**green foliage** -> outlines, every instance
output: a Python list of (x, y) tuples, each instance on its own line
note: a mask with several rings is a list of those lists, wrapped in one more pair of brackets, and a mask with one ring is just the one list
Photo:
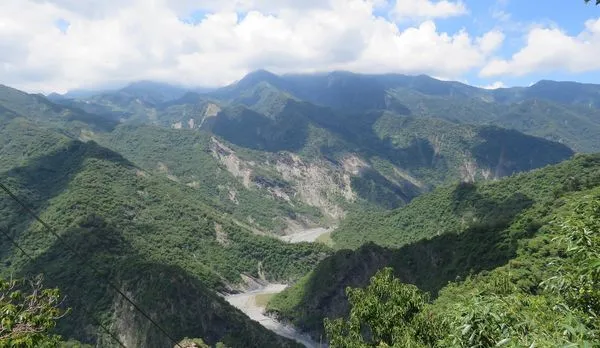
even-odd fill
[[(292, 197), (294, 207), (282, 199), (274, 199), (266, 190), (262, 191), (257, 188), (249, 188), (244, 186), (239, 178), (233, 177), (221, 163), (213, 155), (211, 149), (215, 146), (209, 133), (201, 131), (162, 129), (158, 127), (144, 126), (137, 127), (123, 126), (117, 128), (114, 132), (99, 139), (100, 143), (121, 153), (137, 165), (157, 175), (168, 176), (193, 188), (198, 198), (220, 211), (228, 213), (239, 222), (246, 224), (261, 231), (279, 233), (284, 225), (285, 218), (289, 218), (297, 214), (319, 222), (322, 213)], [(290, 184), (281, 179), (281, 175), (267, 165), (262, 168), (254, 166), (252, 180), (263, 182), (265, 186), (279, 188), (285, 192)], [(236, 155), (247, 162), (262, 163), (275, 160), (270, 156), (235, 147)]]
[(437, 332), (429, 332), (439, 330), (435, 326), (434, 319), (423, 314), (428, 302), (428, 296), (413, 285), (402, 284), (399, 280), (393, 277), (391, 268), (385, 268), (372, 277), (369, 285), (364, 289), (347, 288), (346, 292), (348, 297), (351, 308), (348, 319), (325, 320), (325, 330), (331, 347), (386, 347), (391, 346), (414, 347), (426, 347), (434, 343)]
[[(561, 345), (570, 346), (593, 347), (600, 337), (597, 301), (600, 281), (597, 276), (598, 252), (597, 234), (600, 217), (598, 213), (599, 191), (595, 190), (592, 194), (584, 194), (571, 198), (571, 203), (556, 213), (556, 221), (566, 221), (559, 225), (554, 225), (548, 233), (552, 235), (551, 241), (558, 250), (557, 254), (545, 256), (541, 261), (546, 264), (542, 284), (535, 290), (519, 287), (511, 268), (500, 268), (488, 276), (449, 286), (436, 301), (453, 324), (453, 329), (444, 342), (462, 347), (504, 345), (513, 347), (532, 346), (552, 346)], [(526, 261), (542, 255), (524, 253), (512, 261), (513, 265), (521, 264), (521, 278), (523, 272), (539, 273), (538, 269), (525, 266)], [(540, 235), (532, 238), (539, 241), (546, 236)], [(591, 234), (589, 228), (596, 232)]]
[[(337, 230), (331, 234), (337, 248), (356, 248), (367, 242), (373, 242), (385, 246), (397, 247), (426, 238), (430, 238), (447, 233), (460, 233), (471, 228), (495, 228), (509, 225), (518, 215), (535, 204), (545, 205), (554, 201), (556, 197), (567, 192), (592, 187), (598, 184), (600, 155), (581, 155), (558, 165), (526, 173), (513, 175), (502, 180), (474, 185), (466, 183), (439, 188), (428, 194), (418, 197), (405, 207), (388, 212), (364, 212), (352, 215), (342, 222)], [(532, 217), (528, 223), (533, 229), (539, 221), (537, 217)]]
[[(587, 322), (581, 320), (589, 315), (588, 323), (597, 315), (583, 314), (581, 309), (566, 312), (562, 321), (551, 320), (565, 295), (559, 296), (544, 289), (545, 281), (561, 274), (571, 274), (578, 281), (568, 288), (586, 295), (579, 298), (589, 307), (595, 297), (592, 286), (585, 279), (593, 278), (593, 266), (575, 265), (577, 258), (560, 243), (560, 236), (569, 236), (555, 221), (563, 221), (580, 204), (600, 199), (600, 156), (580, 155), (565, 163), (491, 183), (442, 188), (417, 198), (406, 207), (392, 214), (399, 215), (404, 211), (418, 219), (407, 222), (406, 232), (430, 231), (430, 240), (420, 240), (395, 249), (368, 243), (353, 251), (341, 250), (321, 262), (314, 270), (295, 285), (274, 297), (269, 306), (270, 310), (317, 335), (323, 331), (320, 322), (325, 318), (337, 318), (349, 314), (350, 308), (340, 289), (366, 286), (371, 276), (383, 267), (392, 267), (395, 275), (405, 282), (415, 284), (419, 289), (430, 292), (436, 298), (435, 307), (444, 309), (443, 316), (458, 322), (471, 313), (475, 321), (485, 317), (481, 312), (475, 313), (471, 310), (488, 308), (502, 317), (505, 303), (515, 305), (512, 310), (519, 315), (502, 319), (517, 323), (528, 320), (535, 323), (525, 329), (549, 340), (539, 342), (563, 342), (562, 332), (568, 327), (577, 329)], [(590, 249), (585, 261), (595, 266), (595, 249)], [(505, 338), (503, 328), (490, 335), (498, 342)], [(377, 226), (362, 225), (376, 230), (386, 225), (377, 222), (372, 216), (366, 218)], [(379, 239), (391, 245), (395, 240), (394, 229), (390, 228), (389, 239)], [(436, 236), (438, 230), (447, 226), (454, 229)], [(579, 215), (596, 219), (588, 206), (587, 212)], [(524, 332), (514, 324), (509, 331)], [(559, 284), (568, 284), (568, 278), (560, 278)], [(468, 301), (480, 299), (480, 303), (471, 306)], [(452, 337), (465, 338), (456, 331)], [(452, 281), (458, 282), (456, 286), (447, 286)], [(455, 304), (463, 306), (451, 310)], [(405, 233), (399, 227), (396, 233)], [(463, 321), (458, 327), (470, 321)]]
[[(0, 179), (24, 199), (86, 258), (84, 262), (69, 252), (8, 198), (0, 197), (1, 225), (36, 257), (32, 262), (5, 243), (0, 244), (1, 275), (44, 271), (66, 295), (74, 313), (58, 323), (56, 332), (102, 346), (114, 345), (85, 313), (91, 312), (134, 346), (158, 347), (171, 344), (97, 278), (116, 283), (177, 337), (202, 337), (209, 345), (221, 341), (230, 346), (292, 346), (231, 308), (215, 291), (224, 291), (240, 281), (240, 273), (288, 283), (302, 277), (296, 285), (273, 299), (269, 308), (302, 327), (319, 332), (324, 317), (331, 317), (328, 326), (334, 345), (458, 346), (521, 345), (584, 344), (597, 338), (598, 292), (597, 225), (580, 219), (591, 212), (584, 207), (579, 217), (565, 220), (571, 247), (563, 249), (552, 223), (599, 182), (598, 156), (579, 156), (568, 163), (488, 184), (470, 184), (483, 178), (503, 176), (557, 162), (573, 154), (566, 146), (487, 125), (499, 125), (567, 143), (582, 151), (597, 149), (598, 116), (594, 85), (567, 86), (572, 93), (562, 93), (566, 85), (542, 81), (531, 88), (490, 92), (456, 83), (396, 75), (373, 76), (337, 73), (313, 77), (279, 77), (262, 71), (208, 97), (184, 93), (178, 89), (141, 85), (81, 101), (51, 103), (46, 98), (0, 86)], [(290, 190), (293, 184), (272, 166), (282, 151), (294, 152), (306, 161), (323, 162), (347, 175), (358, 200), (349, 202), (336, 193), (333, 198), (343, 209), (377, 208), (348, 218), (332, 236), (337, 246), (359, 249), (341, 251), (319, 263), (331, 250), (323, 245), (287, 244), (252, 232), (280, 231), (288, 218), (322, 219), (320, 212), (292, 196), (290, 202), (263, 194), (270, 189)], [(213, 155), (211, 132), (226, 140), (238, 156), (253, 165), (251, 180), (262, 189), (245, 187)], [(384, 212), (380, 209), (400, 207), (431, 187), (455, 182), (460, 179), (469, 183), (444, 187), (398, 211)], [(152, 126), (116, 126), (116, 118), (131, 124), (147, 123), (169, 127), (189, 122), (204, 130), (170, 130)], [(349, 304), (340, 289), (365, 287), (372, 275), (386, 265), (409, 286), (393, 278), (390, 269), (376, 275), (367, 289), (348, 290)], [(213, 97), (221, 99), (217, 116), (205, 113)], [(346, 168), (349, 154), (364, 160), (357, 169)], [(120, 154), (91, 142), (74, 141), (71, 137), (96, 140)], [(438, 297), (432, 304), (421, 290)], [(84, 266), (93, 263), (101, 276)], [(350, 312), (350, 321), (335, 320)], [(562, 319), (549, 320), (558, 311)]]
[[(372, 109), (385, 109), (387, 101), (377, 77), (370, 76), (358, 77), (352, 74), (336, 74), (326, 89), (333, 94), (328, 97), (287, 90), (287, 83), (279, 84), (280, 78), (269, 73), (257, 73), (230, 87), (210, 95), (222, 100), (213, 104), (208, 96), (191, 95), (160, 105), (148, 104), (116, 92), (89, 98), (87, 106), (97, 103), (107, 107), (130, 124), (142, 123), (181, 128), (201, 128), (236, 146), (236, 151), (252, 149), (260, 167), (278, 151), (294, 152), (311, 161), (327, 161), (338, 170), (346, 166), (343, 162), (350, 155), (359, 155), (371, 168), (361, 168), (360, 174), (352, 176), (351, 185), (359, 200), (355, 204), (336, 196), (345, 208), (398, 208), (433, 186), (453, 182), (465, 176), (465, 166), (473, 165), (473, 178), (499, 177), (560, 161), (569, 157), (573, 152), (564, 145), (493, 127), (466, 126), (463, 122), (444, 121), (445, 115), (429, 115), (425, 117), (409, 117), (410, 111), (403, 107), (389, 105), (389, 111), (373, 111), (366, 105), (372, 105)], [(171, 162), (170, 169), (177, 172), (183, 166), (190, 175), (189, 167), (207, 168), (195, 177), (214, 176), (214, 159), (197, 153), (206, 146), (201, 142), (191, 150), (188, 143), (195, 132), (185, 129), (170, 131), (162, 129), (124, 127), (107, 137), (95, 136), (102, 144), (122, 153), (147, 170), (156, 168), (156, 163), (147, 162), (160, 156), (162, 163)], [(247, 188), (234, 189), (247, 199), (236, 206), (227, 200), (227, 190), (217, 190), (213, 187), (237, 186), (223, 183), (225, 174), (217, 174), (217, 180), (189, 180), (206, 185), (228, 210), (236, 212), (254, 206), (267, 207), (253, 212), (261, 225), (273, 229), (295, 209), (267, 202), (256, 193), (246, 193)], [(372, 84), (367, 81), (375, 81), (376, 89), (358, 95), (352, 90)], [(158, 134), (159, 144), (153, 144), (145, 133)], [(277, 179), (276, 170), (270, 169), (267, 178)], [(280, 220), (275, 223), (267, 217), (276, 213)], [(318, 106), (323, 103), (336, 105), (334, 109)], [(215, 115), (206, 113), (210, 105), (211, 110), (221, 110)], [(344, 101), (346, 89), (353, 99)], [(347, 106), (354, 102), (358, 104), (355, 109)], [(380, 99), (375, 102), (369, 101), (371, 97)], [(238, 216), (239, 221), (247, 220)]]
[(83, 130), (109, 131), (116, 126), (117, 122), (109, 118), (97, 115), (87, 113), (80, 109), (67, 106), (58, 105), (51, 102), (42, 95), (35, 95), (26, 93), (6, 86), (0, 85), (0, 110), (5, 110), (19, 116), (26, 117), (37, 122), (43, 122), (65, 130), (72, 134), (77, 136)]
[[(385, 110), (414, 117), (444, 119), (456, 124), (492, 125), (517, 130), (526, 134), (544, 137), (549, 140), (564, 142), (578, 151), (592, 152), (600, 150), (596, 137), (600, 131), (598, 85), (569, 82), (541, 81), (529, 87), (521, 87), (486, 90), (451, 81), (440, 81), (424, 75), (410, 76), (396, 74), (368, 75), (345, 72), (332, 72), (328, 74), (279, 76), (263, 71), (252, 73), (238, 83), (210, 94), (226, 102), (240, 102), (252, 107), (269, 110), (263, 106), (270, 103), (279, 104), (279, 98), (257, 98), (265, 88), (272, 95), (287, 95), (292, 98), (346, 112), (366, 113), (375, 110)], [(250, 95), (254, 98), (238, 98)]]
[[(100, 271), (100, 276), (92, 271), (43, 228), (31, 219), (6, 195), (0, 195), (1, 228), (6, 229), (36, 260), (32, 262), (7, 243), (0, 243), (1, 271), (3, 276), (12, 273), (25, 275), (44, 272), (51, 283), (66, 294), (68, 306), (73, 308), (73, 313), (58, 323), (57, 332), (85, 343), (102, 343), (103, 347), (115, 345), (111, 339), (100, 334), (97, 325), (87, 313), (93, 313), (101, 321), (111, 327), (115, 321), (114, 313), (118, 297), (104, 282), (109, 280), (126, 288), (141, 306), (164, 321), (165, 326), (182, 337), (203, 337), (212, 344), (220, 340), (232, 346), (285, 346), (293, 343), (279, 338), (234, 309), (214, 293), (240, 281), (240, 274), (265, 277), (270, 280), (288, 281), (299, 277), (307, 272), (328, 253), (328, 248), (306, 244), (293, 245), (262, 236), (256, 236), (204, 202), (204, 198), (191, 188), (163, 177), (145, 173), (117, 154), (92, 142), (64, 141), (45, 147), (37, 147), (34, 137), (30, 148), (38, 150), (22, 161), (17, 157), (8, 157), (0, 179), (20, 196), (73, 247)], [(132, 346), (158, 347), (167, 341), (136, 312), (128, 313), (130, 325), (116, 327), (115, 331), (132, 341)], [(225, 240), (217, 240), (217, 229), (226, 236)]]
[[(599, 267), (600, 188), (569, 197), (570, 203), (552, 213), (556, 221), (564, 221), (561, 225), (550, 225), (553, 244), (565, 253), (561, 255), (549, 255), (542, 261), (547, 263), (546, 275), (555, 275), (542, 282), (537, 290), (522, 288), (515, 282), (510, 265), (517, 265), (537, 255), (524, 253), (512, 260), (508, 267), (500, 267), (490, 273), (480, 274), (463, 282), (451, 283), (444, 288), (434, 303), (428, 305), (427, 298), (414, 285), (406, 285), (393, 278), (391, 268), (386, 268), (375, 275), (365, 289), (347, 289), (348, 300), (351, 308), (347, 319), (325, 320), (325, 329), (332, 347), (368, 347), (372, 346), (389, 347), (531, 347), (535, 346), (596, 347), (600, 339), (600, 328), (598, 314), (600, 279), (598, 275)], [(544, 239), (545, 235), (537, 235), (530, 240)], [(531, 268), (527, 272), (537, 272)]]
[(569, 258), (555, 261), (559, 264), (559, 274), (546, 282), (546, 286), (564, 299), (566, 308), (579, 311), (586, 317), (585, 323), (596, 326), (599, 330), (600, 312), (600, 196), (586, 196), (583, 201), (573, 207), (573, 213), (562, 221), (561, 225), (565, 232), (556, 238), (567, 247), (565, 251)]
[(58, 289), (49, 289), (43, 288), (41, 276), (29, 281), (23, 280), (0, 280), (0, 347), (29, 347), (33, 348), (42, 347), (58, 347), (60, 336), (53, 333), (57, 321), (68, 312), (60, 307), (62, 299)]

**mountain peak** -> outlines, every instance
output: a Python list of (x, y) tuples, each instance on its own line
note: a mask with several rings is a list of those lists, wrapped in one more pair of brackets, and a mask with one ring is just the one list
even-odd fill
[(139, 80), (131, 83), (120, 90), (120, 91), (142, 99), (153, 104), (175, 100), (183, 96), (187, 91), (185, 88), (162, 82), (146, 80)]
[(242, 86), (246, 86), (255, 84), (261, 82), (270, 82), (268, 83), (274, 82), (280, 79), (279, 76), (269, 71), (263, 69), (259, 69), (251, 72), (246, 75), (240, 80), (235, 85)]

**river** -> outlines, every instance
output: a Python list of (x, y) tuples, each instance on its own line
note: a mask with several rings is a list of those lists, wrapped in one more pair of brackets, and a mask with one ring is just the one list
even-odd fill
[(258, 322), (266, 328), (281, 336), (292, 339), (300, 343), (309, 348), (324, 347), (324, 345), (320, 345), (306, 334), (300, 332), (292, 326), (284, 324), (265, 314), (265, 308), (257, 304), (256, 297), (265, 294), (275, 294), (284, 290), (288, 286), (284, 284), (269, 284), (256, 290), (249, 291), (238, 294), (228, 295), (225, 298), (229, 303), (239, 309), (252, 319)]
[(303, 230), (299, 232), (294, 233), (284, 236), (280, 237), (280, 239), (286, 242), (292, 243), (309, 242), (314, 242), (321, 236), (331, 231), (333, 228), (326, 228), (318, 227), (320, 228), (315, 228)]

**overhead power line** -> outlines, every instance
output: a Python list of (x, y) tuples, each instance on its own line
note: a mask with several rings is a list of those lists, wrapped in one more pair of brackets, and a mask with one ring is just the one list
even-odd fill
[[(74, 248), (67, 243), (62, 236), (61, 236), (48, 224), (44, 221), (27, 205), (13, 193), (10, 189), (0, 182), (0, 188), (4, 191), (21, 207), (55, 237), (70, 251), (83, 262), (83, 264), (90, 268), (100, 279), (102, 273), (96, 267), (91, 264)], [(118, 288), (114, 283), (105, 278), (105, 282), (147, 319), (169, 339), (176, 347), (183, 348), (167, 331), (154, 320), (138, 305)]]
[[(120, 341), (118, 337), (114, 334), (103, 324), (95, 318), (93, 314), (92, 314), (83, 307), (81, 307), (87, 316), (90, 318), (99, 326), (114, 340), (123, 348), (127, 348), (124, 343)], [(20, 250), (20, 252), (33, 262), (36, 260), (22, 248), (15, 239), (10, 236), (7, 232), (0, 228), (0, 233), (2, 233), (16, 248)], [(79, 275), (78, 271), (76, 275)]]

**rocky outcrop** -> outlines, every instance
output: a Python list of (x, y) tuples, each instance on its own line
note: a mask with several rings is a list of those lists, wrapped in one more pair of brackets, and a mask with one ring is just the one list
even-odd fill
[(345, 210), (335, 202), (339, 197), (343, 197), (350, 201), (355, 199), (351, 188), (349, 175), (341, 171), (336, 171), (332, 166), (322, 162), (309, 162), (302, 159), (297, 155), (290, 153), (285, 153), (280, 156), (275, 163), (275, 167), (277, 171), (284, 179), (292, 184), (299, 200), (311, 206), (317, 207), (328, 217), (338, 220), (345, 216)]
[[(310, 161), (292, 153), (286, 152), (279, 153), (261, 163), (245, 160), (238, 155), (234, 149), (213, 137), (211, 141), (210, 149), (211, 153), (225, 168), (230, 174), (239, 179), (245, 188), (261, 190), (273, 198), (282, 200), (292, 205), (298, 202), (317, 208), (328, 218), (336, 221), (342, 219), (346, 213), (339, 201), (355, 202), (357, 196), (352, 187), (352, 176), (360, 175), (364, 169), (369, 167), (368, 163), (356, 155), (351, 154), (343, 158), (339, 164), (323, 160)], [(235, 195), (230, 195), (230, 199), (235, 200)]]

